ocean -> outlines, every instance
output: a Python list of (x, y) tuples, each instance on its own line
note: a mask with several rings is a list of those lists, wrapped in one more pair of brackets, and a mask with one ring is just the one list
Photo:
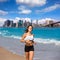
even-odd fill
[[(32, 34), (33, 32), (34, 36), (34, 40), (39, 43), (54, 43), (59, 45), (60, 43), (60, 28), (50, 28), (45, 27), (41, 28), (33, 28)], [(0, 36), (13, 38), (20, 39), (21, 39), (22, 36), (25, 32), (26, 28), (2, 28), (4, 27), (0, 28)]]

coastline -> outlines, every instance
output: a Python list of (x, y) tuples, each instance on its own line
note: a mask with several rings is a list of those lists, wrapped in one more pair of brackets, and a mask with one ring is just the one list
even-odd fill
[(0, 48), (0, 60), (24, 60), (26, 59), (22, 56), (17, 55), (12, 53), (1, 47)]
[[(13, 39), (14, 38), (4, 37), (0, 36), (0, 60), (25, 60), (25, 56), (17, 54), (17, 53), (12, 50), (8, 49), (10, 48), (12, 48), (8, 46), (9, 44), (10, 42), (7, 40), (13, 40)], [(14, 39), (14, 40), (18, 40), (19, 39)], [(4, 43), (5, 41), (5, 45)], [(5, 46), (6, 44), (7, 46)], [(8, 42), (9, 42), (9, 43), (8, 44)]]
[[(15, 38), (10, 38), (10, 37), (2, 37), (2, 36), (0, 36), (0, 58), (2, 56), (5, 57), (4, 54), (7, 54), (3, 52), (4, 51), (8, 52), (8, 54), (11, 53), (11, 55), (8, 56), (10, 57), (13, 54), (12, 58), (13, 58), (13, 60), (15, 60), (14, 57), (13, 57), (14, 55), (18, 55), (16, 57), (17, 60), (22, 60), (22, 59), (20, 59), (20, 57), (22, 58), (21, 56), (23, 56), (24, 59), (26, 58), (24, 57), (25, 55), (24, 55), (24, 44), (23, 43), (20, 43), (20, 40)], [(54, 43), (47, 43), (47, 44), (45, 43), (44, 45), (43, 43), (38, 43), (36, 45), (34, 45), (34, 48), (35, 48), (35, 54), (34, 54), (34, 59), (33, 60), (60, 60), (60, 46), (59, 45), (56, 45)], [(7, 60), (9, 60), (9, 58), (8, 57), (6, 57)], [(0, 60), (6, 60), (2, 58)], [(12, 60), (11, 58), (10, 60)], [(7, 49), (5, 50), (5, 49)], [(18, 57), (18, 56), (20, 56)], [(1, 47), (2, 47), (2, 48)], [(9, 51), (9, 52), (8, 52)], [(19, 59), (18, 58), (19, 58)]]

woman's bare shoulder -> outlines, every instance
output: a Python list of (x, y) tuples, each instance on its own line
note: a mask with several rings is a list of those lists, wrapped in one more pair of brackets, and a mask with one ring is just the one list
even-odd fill
[(27, 34), (28, 33), (24, 33), (23, 36), (26, 36)]
[(33, 34), (32, 34), (33, 36), (35, 35)]

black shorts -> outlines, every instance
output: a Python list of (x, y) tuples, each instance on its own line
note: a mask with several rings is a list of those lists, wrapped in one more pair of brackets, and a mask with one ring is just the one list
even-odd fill
[(25, 52), (34, 51), (34, 46), (33, 45), (31, 46), (26, 46), (25, 44)]

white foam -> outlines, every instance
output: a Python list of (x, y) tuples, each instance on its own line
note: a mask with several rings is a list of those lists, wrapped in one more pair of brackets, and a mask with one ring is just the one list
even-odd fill
[(8, 33), (10, 33), (6, 30), (2, 30), (4, 31), (0, 31), (0, 34), (3, 36), (7, 34)]
[(21, 39), (21, 37), (19, 36), (11, 35), (10, 37), (16, 38), (17, 39)]
[(2, 34), (1, 31), (0, 34)]
[[(34, 38), (34, 41), (40, 43), (47, 44), (54, 43), (56, 45), (60, 45), (60, 41), (59, 41), (55, 39), (49, 39), (51, 38), (47, 39), (39, 38)], [(3, 35), (6, 37), (10, 37), (18, 39), (21, 39), (21, 36), (11, 35), (12, 36), (7, 36)]]
[(21, 39), (21, 37), (19, 36), (13, 35), (9, 36), (3, 35), (4, 37), (8, 37), (12, 38)]
[(36, 42), (45, 44), (54, 43), (56, 45), (60, 45), (60, 41), (59, 41), (55, 39), (45, 39), (39, 38), (35, 38), (34, 41), (36, 41)]
[[(48, 39), (38, 38), (34, 38), (34, 41), (40, 43), (47, 44), (54, 43), (56, 45), (60, 45), (60, 41), (59, 41), (55, 39)], [(18, 39), (21, 39), (21, 36), (19, 36), (11, 35), (10, 37)]]
[(1, 31), (7, 33), (9, 32), (6, 30)]

